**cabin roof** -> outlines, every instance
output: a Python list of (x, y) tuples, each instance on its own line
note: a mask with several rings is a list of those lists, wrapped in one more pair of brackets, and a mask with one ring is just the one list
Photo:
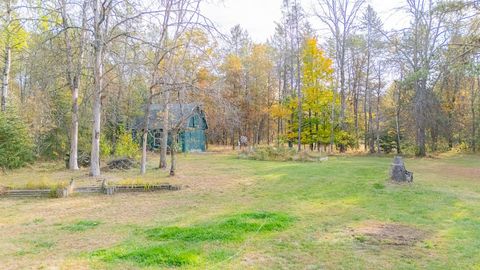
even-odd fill
[[(168, 104), (169, 118), (169, 123), (170, 127), (176, 125), (181, 121), (183, 121), (182, 126), (183, 130), (187, 128), (189, 124), (189, 119), (194, 115), (199, 115), (204, 121), (205, 125), (204, 129), (208, 129), (205, 118), (205, 115), (199, 103), (187, 103), (185, 104), (175, 103), (173, 104)], [(159, 129), (163, 129), (164, 127), (161, 114), (165, 105), (159, 104), (152, 104), (150, 108), (149, 121), (149, 130)], [(143, 129), (143, 121), (144, 119), (143, 116), (137, 118), (133, 127), (133, 129)]]

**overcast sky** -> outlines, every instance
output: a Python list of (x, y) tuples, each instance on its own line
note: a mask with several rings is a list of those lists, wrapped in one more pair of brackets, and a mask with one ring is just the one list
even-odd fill
[[(240, 24), (242, 28), (247, 29), (250, 35), (255, 42), (264, 42), (273, 35), (275, 28), (274, 22), (280, 20), (281, 16), (281, 6), (282, 0), (210, 0), (204, 3), (202, 9), (205, 15), (218, 25), (217, 26), (226, 34), (235, 24)], [(408, 19), (397, 10), (394, 10), (403, 5), (405, 0), (367, 0), (373, 7), (381, 17), (386, 29), (396, 28), (404, 26), (408, 23)], [(299, 0), (307, 14), (312, 14), (313, 10), (312, 6), (317, 0)], [(309, 20), (317, 30), (325, 28), (316, 19), (310, 18)]]

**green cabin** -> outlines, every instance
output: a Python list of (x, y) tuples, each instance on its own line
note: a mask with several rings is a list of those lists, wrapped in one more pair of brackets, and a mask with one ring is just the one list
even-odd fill
[[(169, 126), (171, 127), (180, 125), (180, 132), (178, 138), (178, 149), (184, 152), (202, 152), (206, 151), (207, 144), (206, 131), (208, 127), (205, 114), (200, 105), (192, 103), (187, 104), (168, 104)], [(150, 109), (148, 133), (147, 141), (150, 150), (155, 150), (160, 148), (164, 125), (162, 122), (162, 115), (163, 107), (159, 104), (152, 104)], [(143, 129), (143, 118), (138, 118), (131, 133), (135, 138)], [(172, 142), (172, 137), (169, 132), (168, 139), (168, 145), (171, 146)]]

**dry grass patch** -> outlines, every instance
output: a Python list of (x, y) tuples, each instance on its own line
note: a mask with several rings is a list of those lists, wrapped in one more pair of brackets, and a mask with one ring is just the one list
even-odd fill
[(375, 245), (383, 245), (406, 246), (412, 246), (426, 238), (427, 234), (425, 231), (407, 225), (392, 223), (386, 223), (371, 221), (369, 221), (351, 230), (351, 233), (354, 238), (360, 242)]

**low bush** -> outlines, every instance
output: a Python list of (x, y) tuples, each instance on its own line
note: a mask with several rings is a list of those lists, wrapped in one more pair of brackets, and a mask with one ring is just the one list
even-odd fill
[(289, 161), (293, 160), (294, 156), (296, 155), (296, 151), (292, 148), (285, 147), (281, 146), (279, 147), (266, 146), (262, 147), (258, 147), (251, 149), (245, 150), (240, 153), (240, 158), (244, 158), (248, 159), (266, 161)]
[(133, 139), (132, 135), (127, 132), (123, 132), (119, 137), (117, 142), (116, 147), (114, 154), (115, 157), (127, 157), (133, 159), (138, 158), (139, 154), (139, 146)]
[(298, 152), (295, 149), (281, 146), (280, 147), (264, 146), (242, 151), (239, 155), (240, 158), (250, 159), (254, 160), (265, 161), (290, 161), (311, 162), (325, 161), (327, 157), (304, 151)]

